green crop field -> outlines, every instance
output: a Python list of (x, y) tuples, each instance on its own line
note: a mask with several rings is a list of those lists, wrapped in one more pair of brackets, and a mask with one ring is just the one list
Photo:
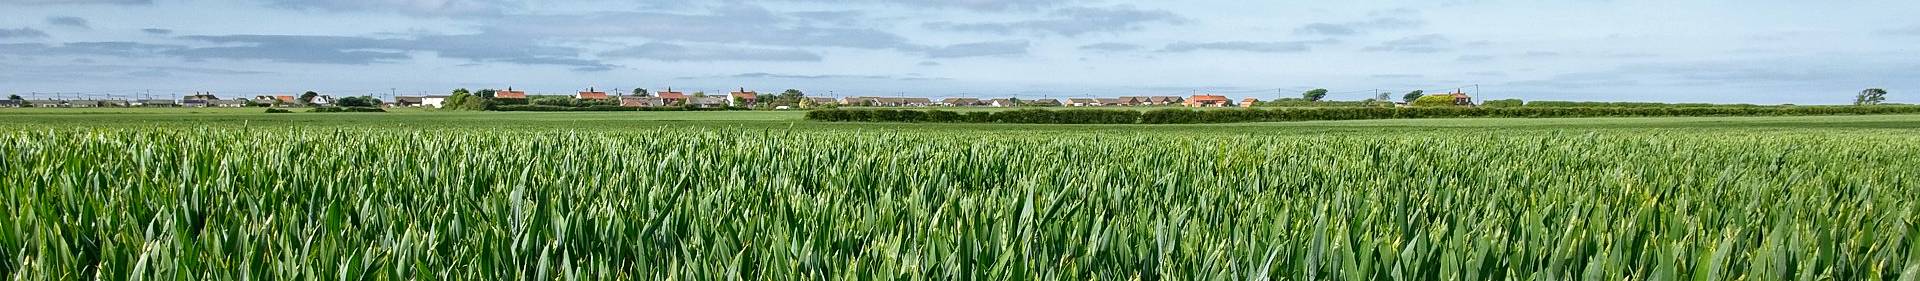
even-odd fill
[(1207, 125), (1060, 125), (819, 123), (798, 120), (803, 112), (436, 112), (264, 114), (254, 110), (0, 110), (0, 272), (15, 280), (928, 280), (1913, 280), (1920, 277), (1920, 116), (1385, 120)]

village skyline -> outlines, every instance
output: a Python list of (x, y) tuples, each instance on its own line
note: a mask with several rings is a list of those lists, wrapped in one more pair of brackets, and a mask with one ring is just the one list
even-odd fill
[[(159, 98), (206, 92), (242, 97), (315, 91), (337, 96), (398, 96), (442, 94), (451, 89), (517, 88), (540, 93), (565, 94), (587, 89), (665, 89), (717, 92), (743, 87), (761, 91), (800, 89), (819, 96), (991, 97), (1054, 98), (1207, 94), (1277, 99), (1315, 88), (1331, 89), (1330, 100), (1363, 100), (1375, 92), (1446, 91), (1478, 86), (1475, 95), (1515, 99), (1783, 104), (1843, 104), (1861, 88), (1918, 89), (1920, 22), (1902, 20), (1902, 11), (1920, 10), (1920, 3), (1908, 1), (1799, 2), (1791, 1), (1448, 1), (1373, 1), (1362, 3), (1197, 1), (1174, 3), (1093, 0), (851, 1), (766, 0), (748, 1), (588, 0), (556, 4), (527, 0), (94, 0), (82, 1), (0, 0), (0, 7), (17, 16), (0, 19), (0, 94), (78, 98)], [(1895, 97), (1889, 102), (1920, 103), (1911, 97)]]

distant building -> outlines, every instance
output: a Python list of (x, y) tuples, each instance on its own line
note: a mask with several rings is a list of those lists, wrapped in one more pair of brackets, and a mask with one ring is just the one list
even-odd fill
[(592, 88), (588, 89), (590, 90), (580, 92), (579, 91), (575, 98), (582, 100), (606, 100), (611, 97), (605, 92), (598, 91)]
[(126, 100), (114, 99), (112, 100), (102, 100), (98, 101), (98, 105), (102, 107), (130, 107), (130, 102)]
[(19, 100), (5, 99), (0, 99), (0, 108), (16, 108), (21, 107), (21, 102), (23, 102)]
[(1013, 107), (1018, 105), (1013, 99), (1009, 98), (999, 98), (997, 99), (991, 99), (985, 104), (992, 107)]
[(981, 105), (982, 101), (977, 98), (947, 98), (942, 100), (939, 105), (945, 106), (974, 106)]
[(750, 107), (756, 105), (758, 101), (757, 98), (757, 92), (744, 90), (744, 88), (740, 88), (739, 90), (729, 93), (728, 97), (728, 102), (730, 106), (739, 107)]
[(1454, 100), (1454, 105), (1463, 106), (1470, 106), (1474, 105), (1472, 98), (1466, 94), (1462, 91), (1456, 91), (1449, 96)]
[(674, 91), (669, 87), (666, 91), (656, 92), (655, 96), (660, 98), (668, 105), (678, 105), (687, 104), (689, 96), (682, 92)]
[(41, 100), (25, 100), (26, 106), (37, 107), (66, 107), (66, 102), (61, 100), (47, 99)]
[(838, 103), (833, 98), (819, 97), (807, 97), (806, 99), (814, 105), (816, 106), (823, 105), (833, 105)]
[(423, 105), (424, 101), (424, 97), (418, 96), (395, 96), (393, 104), (396, 107), (419, 107)]
[(1183, 103), (1184, 99), (1180, 97), (1176, 96), (1154, 96), (1146, 98), (1145, 104), (1148, 105), (1164, 106), (1167, 105), (1178, 105)]
[(214, 100), (218, 100), (219, 98), (210, 92), (195, 92), (194, 94), (183, 97), (182, 101), (191, 101), (196, 100), (205, 101)]
[(495, 92), (494, 99), (518, 99), (523, 100), (528, 98), (526, 91), (521, 91), (515, 90), (509, 87), (504, 90), (496, 90)]
[(694, 107), (703, 108), (715, 108), (724, 107), (728, 104), (728, 100), (726, 97), (718, 96), (697, 96), (688, 98), (686, 104)]
[(134, 103), (136, 106), (147, 107), (175, 107), (179, 105), (173, 100), (151, 99), (146, 99), (144, 100), (139, 100)]
[(1068, 105), (1071, 106), (1082, 107), (1089, 106), (1099, 106), (1099, 101), (1094, 98), (1068, 98)]
[(450, 96), (424, 96), (421, 100), (421, 107), (437, 108), (441, 108), (445, 105), (445, 101)]
[(1195, 95), (1185, 101), (1186, 106), (1191, 107), (1226, 107), (1231, 105), (1231, 100), (1224, 96), (1218, 95)]
[(1250, 97), (1243, 99), (1240, 104), (1240, 107), (1245, 108), (1249, 108), (1251, 107), (1259, 101), (1258, 99)]
[(248, 101), (243, 99), (236, 99), (222, 100), (216, 99), (209, 101), (209, 105), (214, 107), (231, 108), (235, 108), (244, 107), (248, 105)]
[(665, 100), (659, 97), (622, 96), (619, 101), (619, 105), (623, 107), (660, 107), (669, 105)]

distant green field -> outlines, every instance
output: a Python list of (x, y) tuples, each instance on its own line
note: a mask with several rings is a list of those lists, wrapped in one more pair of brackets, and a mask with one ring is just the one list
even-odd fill
[(458, 112), (407, 110), (386, 113), (266, 114), (254, 109), (0, 109), (0, 274), (16, 280), (1458, 280), (1900, 280), (1920, 277), (1920, 115), (1763, 117), (1377, 120), (1196, 125), (1077, 125), (832, 123), (803, 121), (798, 111), (666, 112)]

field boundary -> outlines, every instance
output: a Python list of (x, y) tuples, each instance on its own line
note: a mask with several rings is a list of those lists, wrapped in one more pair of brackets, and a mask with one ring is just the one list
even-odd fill
[(1454, 118), (1581, 118), (1604, 117), (1702, 117), (1725, 116), (1790, 116), (1920, 114), (1920, 106), (1803, 106), (1781, 107), (1685, 107), (1651, 108), (1610, 107), (1492, 108), (1444, 107), (1424, 108), (1299, 108), (1219, 110), (1165, 109), (1146, 111), (1103, 109), (1069, 109), (1063, 110), (1029, 109), (993, 112), (959, 112), (940, 110), (850, 109), (825, 109), (809, 111), (805, 118), (813, 121), (838, 122), (960, 123), (1071, 124), (1182, 124), (1403, 119)]

